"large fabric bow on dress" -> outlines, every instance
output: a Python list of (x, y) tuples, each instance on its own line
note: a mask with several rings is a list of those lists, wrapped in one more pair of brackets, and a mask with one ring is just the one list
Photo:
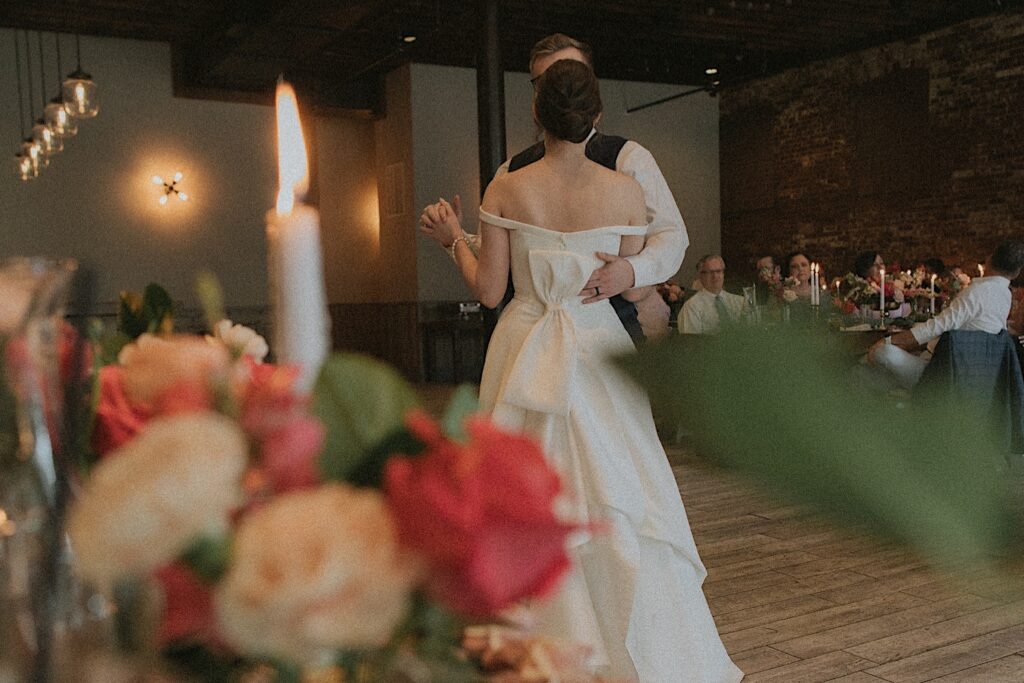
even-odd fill
[(528, 410), (563, 415), (568, 414), (578, 356), (577, 331), (570, 308), (582, 305), (579, 293), (586, 283), (594, 267), (593, 259), (575, 253), (563, 251), (531, 250), (529, 254), (530, 269), (536, 302), (524, 301), (525, 305), (537, 305), (539, 317), (527, 336), (507, 378), (504, 401)]

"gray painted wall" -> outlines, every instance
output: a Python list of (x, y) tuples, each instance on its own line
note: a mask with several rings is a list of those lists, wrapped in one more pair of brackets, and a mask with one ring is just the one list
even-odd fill
[[(719, 156), (718, 139), (718, 101), (702, 93), (627, 115), (625, 109), (679, 92), (687, 87), (649, 83), (601, 80), (604, 114), (600, 130), (637, 140), (653, 153), (680, 207), (692, 242), (679, 275), (685, 285), (693, 280), (695, 263), (704, 253), (720, 250)], [(469, 69), (417, 64), (412, 65), (414, 195), (417, 207), (421, 208), (441, 196), (450, 199), (456, 192), (462, 195), (466, 227), (475, 232), (480, 192), (478, 177), (475, 71)], [(420, 301), (465, 299), (471, 297), (447, 256), (433, 241), (421, 235), (418, 239), (417, 260)], [(527, 73), (511, 72), (505, 74), (508, 151), (510, 155), (533, 143), (536, 138), (531, 112), (532, 90)]]
[[(175, 297), (193, 303), (194, 272), (201, 267), (214, 269), (221, 281), (230, 306), (262, 305), (266, 300), (264, 213), (273, 206), (277, 181), (272, 107), (172, 98), (170, 50), (166, 43), (82, 37), (83, 67), (92, 74), (99, 87), (100, 113), (95, 119), (83, 122), (79, 132), (36, 181), (22, 183), (10, 171), (19, 140), (17, 97), (0, 97), (0, 150), (7, 160), (0, 181), (0, 257), (15, 255), (42, 255), (78, 258), (82, 264), (94, 266), (99, 276), (99, 301), (114, 301), (121, 289), (141, 290), (149, 280), (163, 283)], [(0, 93), (16, 93), (14, 31), (0, 28)], [(186, 173), (182, 184), (191, 201), (158, 205), (159, 188), (149, 181), (154, 174), (171, 175), (176, 169)], [(50, 97), (57, 93), (52, 34), (44, 34)], [(65, 71), (72, 70), (73, 40), (67, 35), (62, 43)], [(38, 51), (33, 37), (34, 71), (38, 75)], [(34, 103), (33, 114), (38, 114), (42, 105)]]

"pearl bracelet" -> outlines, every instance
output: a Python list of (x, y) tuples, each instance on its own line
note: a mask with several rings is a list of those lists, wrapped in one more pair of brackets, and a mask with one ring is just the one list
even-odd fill
[(469, 242), (465, 234), (461, 235), (463, 236), (458, 237), (449, 245), (448, 250), (453, 261), (457, 262), (456, 255), (456, 245), (461, 241), (466, 243), (469, 248)]

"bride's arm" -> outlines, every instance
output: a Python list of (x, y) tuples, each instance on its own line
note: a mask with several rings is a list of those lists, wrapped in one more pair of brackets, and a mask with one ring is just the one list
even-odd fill
[[(459, 239), (453, 244), (454, 256), (463, 278), (477, 299), (488, 308), (494, 308), (500, 304), (504, 296), (508, 283), (509, 259), (509, 243), (507, 230), (481, 222), (479, 253), (475, 255), (464, 239)], [(481, 206), (485, 210), (499, 215), (499, 210), (495, 205), (492, 189), (494, 182), (485, 193)], [(452, 211), (442, 203), (441, 212), (443, 221), (457, 220)]]

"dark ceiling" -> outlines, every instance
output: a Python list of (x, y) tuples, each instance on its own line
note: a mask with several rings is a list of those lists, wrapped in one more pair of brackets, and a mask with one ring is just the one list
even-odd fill
[[(322, 105), (369, 110), (379, 105), (380, 75), (407, 61), (474, 67), (477, 53), (477, 0), (0, 0), (0, 26), (165, 41), (173, 46), (176, 93), (195, 96), (267, 98), (281, 72)], [(690, 84), (702, 84), (706, 67), (718, 66), (724, 87), (834, 55), (921, 34), (926, 31), (1024, 4), (1023, 0), (561, 0), (503, 0), (498, 3), (504, 69), (525, 71), (530, 47), (537, 38), (558, 30), (582, 39), (594, 46), (598, 75), (607, 78)]]

